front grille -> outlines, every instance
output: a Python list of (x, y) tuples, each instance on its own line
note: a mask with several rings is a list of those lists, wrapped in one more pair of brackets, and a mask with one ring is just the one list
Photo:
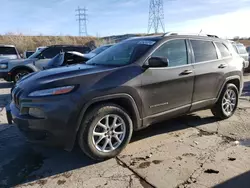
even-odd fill
[(17, 108), (21, 107), (20, 106), (20, 97), (22, 93), (22, 89), (21, 89), (17, 87), (13, 89), (12, 94), (12, 99), (14, 102)]

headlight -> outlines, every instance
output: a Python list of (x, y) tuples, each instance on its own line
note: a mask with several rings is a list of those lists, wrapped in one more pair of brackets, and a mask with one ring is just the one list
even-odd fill
[(8, 64), (6, 63), (0, 63), (0, 69), (7, 69), (8, 68)]
[(76, 87), (74, 86), (63, 86), (65, 87), (51, 88), (52, 89), (38, 90), (33, 92), (29, 94), (29, 96), (34, 97), (46, 96), (55, 95), (65, 94), (70, 92)]

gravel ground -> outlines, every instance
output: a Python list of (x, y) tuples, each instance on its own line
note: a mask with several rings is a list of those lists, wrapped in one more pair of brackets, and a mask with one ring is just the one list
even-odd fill
[(80, 149), (77, 146), (71, 153), (53, 148), (45, 148), (28, 143), (20, 133), (15, 125), (7, 125), (4, 109), (0, 114), (0, 187), (89, 187), (98, 188), (107, 187), (121, 188), (126, 187), (192, 187), (196, 188), (211, 187), (250, 187), (250, 145), (250, 125), (249, 121), (250, 107), (249, 98), (250, 86), (249, 82), (250, 76), (246, 74), (245, 79), (246, 83), (243, 95), (240, 100), (239, 107), (234, 116), (227, 120), (223, 121), (216, 121), (212, 116), (211, 112), (207, 110), (191, 114), (158, 124), (141, 131), (134, 133), (131, 143), (127, 147), (118, 157), (102, 162), (97, 163), (91, 160), (81, 153)]

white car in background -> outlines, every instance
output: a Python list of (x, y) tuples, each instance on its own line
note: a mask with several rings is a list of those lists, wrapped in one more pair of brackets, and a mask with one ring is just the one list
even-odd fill
[(19, 53), (14, 45), (0, 45), (0, 61), (4, 59), (19, 59), (21, 58), (19, 54)]
[(233, 46), (235, 50), (239, 55), (240, 56), (243, 58), (244, 62), (243, 67), (244, 65), (244, 70), (247, 71), (249, 71), (250, 67), (249, 66), (249, 55), (245, 46), (244, 45), (244, 44), (238, 42), (232, 41), (230, 41)]

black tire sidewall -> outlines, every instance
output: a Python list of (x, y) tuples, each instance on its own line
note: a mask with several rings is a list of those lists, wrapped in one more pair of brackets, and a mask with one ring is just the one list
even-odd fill
[[(133, 130), (133, 126), (132, 121), (128, 114), (122, 108), (115, 105), (106, 105), (98, 107), (91, 111), (89, 118), (84, 121), (82, 125), (83, 126), (79, 133), (78, 137), (79, 139), (79, 144), (80, 146), (87, 155), (96, 160), (103, 160), (114, 157), (120, 153), (125, 147), (129, 142), (131, 138)], [(102, 152), (96, 149), (92, 140), (92, 136), (93, 130), (100, 119), (109, 114), (113, 114), (118, 115), (124, 120), (126, 127), (126, 133), (124, 139), (122, 143), (118, 148), (111, 152), (105, 153), (107, 152)]]

